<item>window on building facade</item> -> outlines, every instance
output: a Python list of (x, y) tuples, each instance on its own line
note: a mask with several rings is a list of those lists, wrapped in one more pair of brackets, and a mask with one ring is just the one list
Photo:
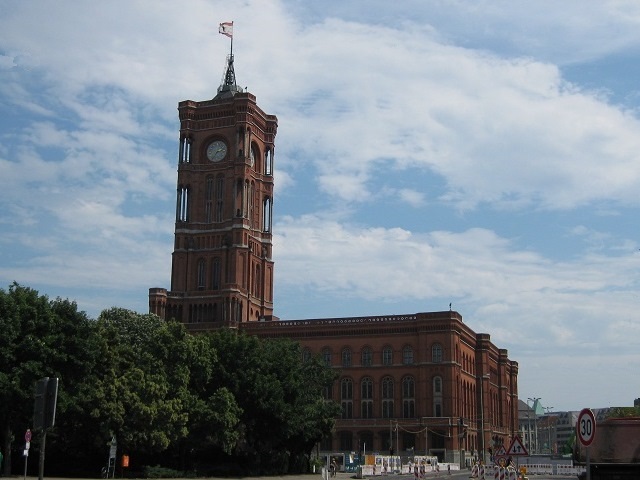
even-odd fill
[(409, 346), (405, 346), (403, 349), (403, 364), (405, 365), (409, 365), (413, 364), (413, 349)]
[(223, 217), (224, 203), (224, 176), (219, 176), (216, 181), (216, 192), (215, 190), (216, 198), (216, 202), (215, 209), (216, 207), (215, 216), (215, 221), (219, 222), (223, 221), (224, 215)]
[(361, 365), (364, 366), (371, 366), (372, 364), (372, 351), (369, 347), (365, 347), (362, 351), (361, 356)]
[(312, 357), (311, 350), (308, 348), (304, 348), (302, 352), (302, 358), (303, 362), (308, 362), (310, 361)]
[(359, 447), (360, 451), (364, 453), (372, 451), (373, 447), (373, 433), (369, 432), (361, 432), (359, 435)]
[(341, 432), (340, 435), (340, 450), (345, 451), (349, 451), (353, 450), (353, 440), (352, 433), (350, 432)]
[(183, 137), (180, 142), (179, 149), (179, 163), (191, 163), (191, 155), (192, 139), (188, 137)]
[(341, 395), (342, 417), (344, 419), (348, 419), (353, 418), (353, 384), (351, 380), (346, 378), (341, 380)]
[(403, 405), (403, 418), (415, 418), (415, 383), (413, 377), (408, 376), (403, 379), (402, 387)]
[(332, 362), (332, 358), (331, 351), (328, 347), (325, 347), (322, 351), (322, 357), (324, 362), (327, 366), (331, 366)]
[(434, 344), (432, 347), (432, 362), (437, 363), (441, 363), (443, 360), (443, 350), (441, 345), (439, 344)]
[(212, 261), (211, 272), (212, 279), (211, 290), (219, 290), (221, 282), (221, 263), (219, 258), (214, 258)]
[(272, 201), (270, 197), (265, 197), (263, 201), (263, 231), (267, 232), (271, 232), (272, 214)]
[(403, 442), (402, 444), (404, 448), (404, 450), (415, 449), (416, 435), (413, 433), (407, 432), (403, 432), (402, 435)]
[(392, 365), (393, 363), (393, 351), (391, 347), (387, 346), (385, 347), (384, 347), (382, 352), (383, 362), (384, 365)]
[(437, 376), (433, 378), (433, 416), (438, 417), (444, 416), (443, 415), (442, 407), (443, 403), (442, 380), (441, 377)]
[(213, 177), (209, 176), (206, 179), (206, 184), (205, 207), (205, 223), (212, 223), (213, 199), (213, 189), (214, 181)]
[(329, 387), (323, 387), (322, 391), (322, 395), (324, 399), (329, 401), (333, 399), (333, 387), (331, 386), (327, 386)]
[(269, 150), (265, 152), (264, 165), (264, 171), (265, 175), (272, 175), (273, 169), (273, 151)]
[(373, 382), (371, 378), (366, 377), (361, 380), (361, 418), (373, 418)]
[(206, 275), (205, 260), (203, 259), (199, 259), (197, 265), (197, 281), (198, 289), (204, 289), (206, 285)]
[(393, 418), (394, 404), (394, 385), (393, 380), (389, 377), (384, 377), (381, 384), (382, 393), (382, 418)]
[(185, 222), (189, 221), (190, 206), (189, 205), (189, 196), (190, 192), (188, 187), (180, 186), (178, 188), (177, 200), (176, 215), (176, 221), (181, 222)]
[(262, 293), (261, 288), (263, 284), (262, 282), (260, 265), (256, 265), (255, 268), (255, 272), (253, 286), (253, 292), (254, 296), (261, 297)]
[(342, 350), (342, 366), (345, 367), (350, 367), (352, 364), (352, 357), (350, 348), (346, 348)]

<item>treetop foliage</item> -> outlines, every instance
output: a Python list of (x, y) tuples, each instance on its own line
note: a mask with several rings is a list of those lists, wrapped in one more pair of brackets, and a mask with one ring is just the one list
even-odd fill
[[(0, 444), (6, 459), (22, 447), (19, 440), (32, 422), (34, 385), (38, 379), (46, 376), (59, 378), (58, 408), (55, 425), (47, 440), (47, 466), (60, 474), (69, 474), (70, 465), (86, 474), (98, 472), (104, 461), (111, 436), (116, 436), (119, 453), (130, 455), (132, 469), (153, 463), (181, 470), (218, 471), (224, 465), (246, 474), (288, 473), (307, 463), (312, 447), (333, 429), (333, 420), (339, 413), (339, 405), (323, 400), (321, 392), (335, 380), (335, 374), (317, 358), (303, 363), (299, 344), (287, 339), (264, 340), (227, 329), (200, 335), (190, 335), (181, 324), (119, 308), (105, 309), (95, 321), (77, 310), (77, 303), (59, 298), (52, 300), (32, 289), (13, 283), (7, 291), (0, 289)], [(11, 460), (5, 462), (7, 475), (11, 467)]]

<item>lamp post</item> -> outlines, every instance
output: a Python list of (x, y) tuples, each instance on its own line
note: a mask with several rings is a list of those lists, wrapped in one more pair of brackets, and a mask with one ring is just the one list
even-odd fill
[(530, 408), (527, 402), (527, 409), (528, 407), (527, 414), (528, 427), (527, 438), (527, 447), (532, 454), (533, 452), (531, 437), (531, 431), (530, 412)]
[(484, 389), (483, 385), (485, 379), (490, 379), (490, 374), (485, 374), (479, 377), (480, 381), (480, 404), (481, 436), (480, 438), (481, 442), (480, 444), (481, 448), (481, 459), (483, 463), (486, 463), (485, 452), (485, 434), (484, 411), (484, 403), (483, 399), (484, 395)]
[[(537, 413), (535, 408), (537, 404), (537, 402), (542, 398), (538, 397), (533, 397), (535, 398), (528, 398), (527, 404), (527, 406), (529, 401), (531, 401), (534, 412), (534, 421), (535, 435), (535, 439), (533, 443), (533, 453), (538, 453), (538, 441), (537, 418)], [(530, 436), (531, 434), (531, 429), (529, 432)]]
[[(396, 434), (396, 456), (397, 454), (399, 459), (400, 458), (399, 441), (399, 425), (397, 421), (396, 422), (395, 428)], [(391, 459), (394, 463), (394, 471), (399, 471), (399, 468), (401, 471), (401, 463), (400, 461), (396, 462), (395, 459)]]
[(552, 421), (552, 417), (548, 414), (552, 413), (553, 407), (543, 407), (546, 412), (547, 426), (547, 443), (549, 450), (550, 455), (556, 453), (553, 451), (552, 444), (552, 429), (555, 423)]

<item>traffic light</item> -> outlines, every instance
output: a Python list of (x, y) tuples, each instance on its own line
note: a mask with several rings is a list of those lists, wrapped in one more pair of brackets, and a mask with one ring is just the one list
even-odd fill
[(45, 377), (37, 381), (35, 388), (34, 401), (34, 409), (33, 422), (34, 430), (45, 430), (54, 426), (57, 402), (58, 378), (53, 378)]

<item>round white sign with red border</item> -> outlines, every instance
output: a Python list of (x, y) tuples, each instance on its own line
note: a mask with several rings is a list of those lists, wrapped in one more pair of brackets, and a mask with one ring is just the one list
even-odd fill
[(589, 446), (594, 440), (596, 429), (596, 423), (594, 414), (590, 409), (586, 408), (579, 413), (576, 425), (576, 431), (578, 439), (583, 446)]

